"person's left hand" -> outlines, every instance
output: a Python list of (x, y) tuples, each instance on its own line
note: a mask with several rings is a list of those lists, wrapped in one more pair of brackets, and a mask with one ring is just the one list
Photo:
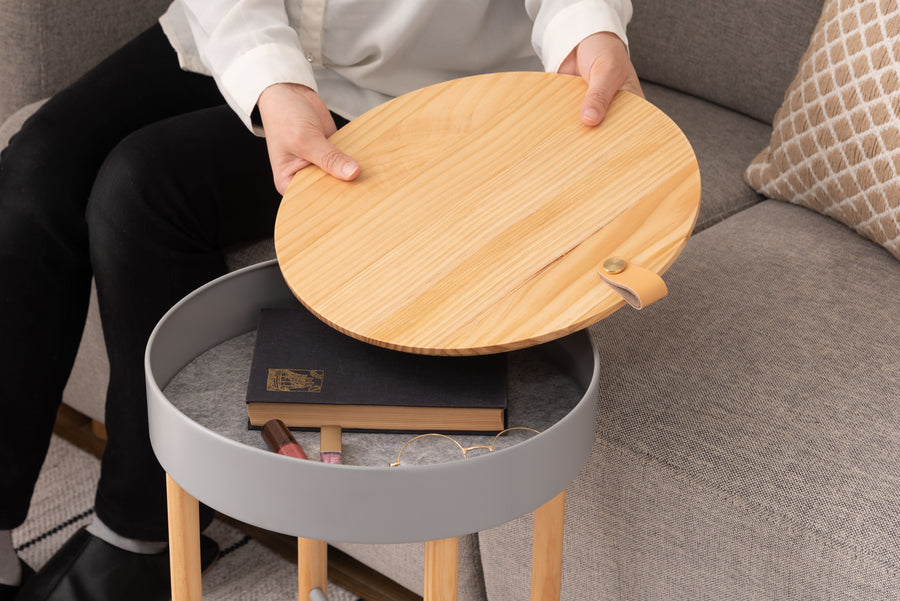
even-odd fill
[(590, 126), (596, 126), (603, 120), (614, 95), (621, 89), (629, 91), (643, 97), (638, 77), (631, 63), (626, 46), (617, 35), (609, 32), (601, 32), (587, 37), (568, 55), (559, 68), (559, 73), (581, 76), (589, 86), (580, 111), (580, 116), (583, 123)]
[(337, 130), (327, 107), (317, 93), (307, 86), (291, 83), (277, 83), (264, 89), (257, 103), (266, 134), (266, 142), (276, 188), (283, 195), (295, 173), (308, 165), (315, 164), (335, 178), (347, 181), (355, 179), (360, 174), (360, 165), (329, 142), (327, 138)]

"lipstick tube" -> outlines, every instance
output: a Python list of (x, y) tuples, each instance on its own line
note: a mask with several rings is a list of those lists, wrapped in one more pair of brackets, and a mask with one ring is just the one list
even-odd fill
[(280, 419), (272, 419), (265, 423), (262, 429), (262, 434), (270, 450), (283, 455), (303, 459), (308, 459), (307, 455), (286, 426)]
[(327, 425), (320, 428), (320, 461), (324, 463), (335, 464), (342, 464), (342, 452), (341, 427), (336, 425)]

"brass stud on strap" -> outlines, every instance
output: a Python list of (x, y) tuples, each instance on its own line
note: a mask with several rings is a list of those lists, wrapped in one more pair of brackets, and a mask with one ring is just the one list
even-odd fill
[(620, 257), (610, 257), (604, 261), (602, 266), (604, 271), (609, 274), (614, 275), (623, 272), (627, 265), (626, 261)]

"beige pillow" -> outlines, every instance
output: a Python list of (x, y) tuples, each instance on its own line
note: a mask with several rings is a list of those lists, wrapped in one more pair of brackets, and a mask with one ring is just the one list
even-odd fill
[(853, 228), (862, 235), (880, 244), (900, 260), (900, 11), (897, 0), (826, 0), (821, 17), (801, 62), (798, 73), (786, 93), (784, 102), (775, 117), (770, 145), (754, 159), (745, 174), (745, 181), (763, 195), (805, 206), (829, 216)]

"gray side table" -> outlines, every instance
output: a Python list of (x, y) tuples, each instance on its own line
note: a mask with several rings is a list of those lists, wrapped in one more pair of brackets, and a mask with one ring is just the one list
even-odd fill
[[(151, 444), (167, 475), (173, 601), (201, 599), (198, 500), (247, 524), (298, 537), (300, 599), (326, 600), (326, 542), (391, 543), (426, 541), (425, 601), (456, 599), (457, 537), (495, 526), (534, 510), (535, 514), (531, 599), (559, 599), (565, 488), (581, 470), (592, 448), (599, 379), (598, 356), (589, 335), (582, 331), (537, 348), (573, 380), (579, 395), (558, 414), (537, 412), (549, 423), (527, 423), (542, 433), (513, 447), (477, 457), (424, 466), (389, 467), (390, 456), (368, 457), (364, 447), (355, 465), (332, 465), (283, 457), (204, 424), (184, 403), (166, 391), (167, 385), (195, 359), (226, 342), (254, 331), (260, 308), (297, 305), (274, 260), (230, 273), (189, 294), (163, 317), (149, 339), (145, 359)], [(345, 458), (356, 437), (399, 436), (384, 434), (345, 434)], [(477, 491), (477, 502), (462, 502), (460, 491)], [(510, 396), (510, 419), (519, 408)], [(232, 410), (244, 411), (241, 398)], [(555, 399), (542, 399), (551, 408)], [(395, 455), (399, 446), (389, 440)]]

